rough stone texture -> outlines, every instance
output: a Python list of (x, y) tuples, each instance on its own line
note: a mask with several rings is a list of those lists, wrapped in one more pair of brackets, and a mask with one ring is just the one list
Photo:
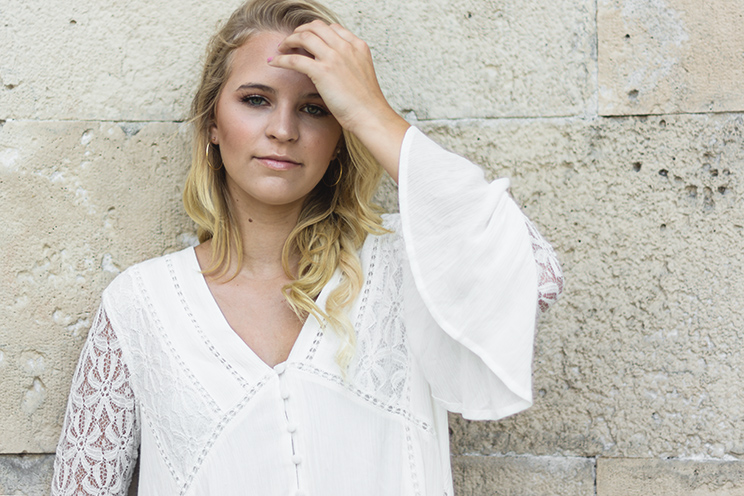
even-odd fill
[[(54, 455), (0, 455), (0, 496), (12, 495), (17, 496), (49, 496), (53, 476), (54, 460)], [(137, 496), (138, 470), (137, 466), (127, 496)]]
[(456, 496), (484, 496), (488, 495), (515, 496), (594, 496), (594, 459), (561, 457), (505, 456), (457, 456), (452, 459), (454, 484)]
[(585, 115), (591, 110), (595, 70), (594, 60), (595, 46), (594, 1), (559, 0), (537, 3), (512, 0), (418, 0), (405, 2), (386, 0), (376, 2), (372, 8), (364, 2), (336, 0), (327, 2), (369, 43), (376, 58), (376, 66), (386, 94), (394, 107), (405, 114), (412, 110), (421, 119), (481, 117)]
[(208, 39), (218, 21), (228, 15), (239, 2), (234, 0), (216, 8), (216, 2), (201, 2), (190, 0), (166, 0), (155, 5), (145, 0), (137, 0), (125, 3), (112, 0), (102, 0), (92, 3), (81, 0), (33, 0), (24, 2), (4, 1), (0, 7), (0, 51), (4, 54), (0, 63), (0, 119), (147, 120), (171, 120), (184, 118), (200, 71), (199, 62)]
[[(595, 32), (593, 1), (555, 0), (544, 4), (493, 0), (419, 0), (408, 2), (385, 0), (371, 5), (361, 0), (350, 2), (337, 0), (330, 3), (350, 27), (367, 40), (374, 52), (382, 85), (394, 106), (405, 114), (413, 110), (419, 118), (582, 115), (589, 111), (596, 69), (593, 60)], [(206, 42), (217, 22), (225, 19), (239, 2), (196, 2), (192, 0), (164, 0), (155, 7), (143, 0), (125, 3), (104, 0), (92, 5), (81, 0), (32, 0), (21, 2), (5, 2), (0, 9), (0, 52), (6, 54), (0, 61), (0, 119), (184, 120), (200, 69), (199, 65)]]
[(179, 249), (194, 241), (192, 227), (180, 204), (180, 190), (188, 164), (185, 127), (174, 124), (152, 124), (132, 126), (93, 122), (7, 122), (0, 131), (0, 216), (4, 219), (0, 244), (0, 275), (3, 289), (0, 293), (0, 392), (0, 453), (54, 452), (72, 372), (103, 289), (120, 270), (142, 259)]
[(600, 458), (597, 462), (597, 496), (644, 496), (648, 495), (661, 496), (744, 496), (744, 462), (736, 461), (633, 459), (611, 459)]
[(599, 41), (599, 112), (603, 115), (658, 114), (662, 113), (744, 111), (744, 95), (741, 91), (741, 82), (744, 76), (744, 2), (736, 1), (710, 2), (695, 0), (599, 0), (597, 17)]
[(0, 460), (0, 495), (35, 496), (45, 496), (49, 494), (53, 470), (54, 455), (29, 455), (17, 456), (1, 455)]
[[(514, 195), (556, 248), (565, 268), (567, 285), (562, 300), (541, 323), (535, 354), (535, 405), (530, 411), (498, 423), (471, 423), (452, 416), (452, 446), (458, 494), (591, 494), (592, 457), (639, 457), (599, 459), (598, 496), (620, 494), (743, 495), (740, 464), (703, 460), (744, 458), (744, 393), (739, 383), (744, 350), (744, 295), (743, 115), (744, 101), (738, 84), (744, 77), (744, 1), (642, 0), (560, 0), (533, 2), (483, 0), (329, 1), (371, 46), (383, 88), (395, 108), (449, 147), (485, 165), (490, 176), (512, 176)], [(188, 160), (188, 128), (175, 122), (185, 119), (207, 37), (241, 0), (226, 3), (164, 0), (159, 3), (63, 0), (0, 2), (0, 251), (0, 453), (53, 452), (57, 442), (72, 371), (103, 288), (124, 266), (193, 243), (193, 228), (180, 207), (180, 189)], [(0, 491), (46, 494), (52, 458), (0, 457)], [(396, 209), (395, 190), (388, 180), (378, 196), (387, 208)], [(601, 115), (668, 114), (649, 117), (597, 118)], [(666, 457), (697, 458), (701, 461), (660, 461)], [(667, 115), (713, 111), (723, 115)]]
[(540, 324), (535, 355), (535, 407), (501, 423), (474, 423), (452, 420), (454, 453), (525, 453), (541, 455), (660, 457), (738, 457), (744, 454), (744, 394), (740, 386), (740, 366), (744, 359), (743, 315), (744, 199), (742, 195), (744, 115), (731, 114), (634, 118), (561, 119), (425, 125), (430, 134), (474, 160), (487, 165), (494, 175), (511, 175), (514, 195), (556, 248), (565, 270), (567, 285), (561, 301)]

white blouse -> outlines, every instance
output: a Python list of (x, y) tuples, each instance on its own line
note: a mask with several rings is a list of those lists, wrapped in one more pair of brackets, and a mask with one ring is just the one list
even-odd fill
[[(497, 419), (525, 409), (531, 404), (531, 362), (536, 314), (556, 298), (563, 284), (556, 256), (508, 195), (508, 179), (487, 183), (480, 168), (441, 148), (412, 127), (404, 138), (400, 163), (400, 215), (385, 215), (384, 224), (392, 233), (368, 237), (359, 255), (367, 278), (349, 313), (359, 341), (345, 380), (334, 359), (340, 340), (312, 316), (307, 319), (287, 359), (273, 368), (264, 363), (227, 324), (202, 275), (193, 248), (135, 265), (116, 278), (104, 292), (101, 307), (83, 349), (74, 379), (56, 459), (52, 495), (126, 495), (139, 448), (139, 496), (188, 495), (335, 496), (452, 495), (447, 409), (471, 419)], [(316, 301), (322, 307), (339, 278), (338, 270)]]

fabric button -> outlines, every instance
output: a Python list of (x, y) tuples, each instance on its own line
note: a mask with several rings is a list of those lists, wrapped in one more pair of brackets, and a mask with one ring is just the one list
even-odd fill
[(285, 387), (280, 387), (280, 394), (282, 398), (283, 399), (285, 400), (289, 398), (289, 393), (286, 389)]
[(302, 461), (302, 457), (298, 454), (296, 454), (292, 456), (292, 461), (295, 465), (299, 465)]
[(286, 364), (287, 363), (284, 362), (280, 363), (275, 366), (274, 367), (275, 372), (280, 375), (284, 373), (286, 370)]
[(288, 423), (287, 426), (287, 431), (290, 433), (294, 433), (297, 429), (298, 428), (297, 424), (293, 423)]

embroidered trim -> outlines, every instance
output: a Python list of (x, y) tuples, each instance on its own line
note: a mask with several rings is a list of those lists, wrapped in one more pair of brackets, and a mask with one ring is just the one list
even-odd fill
[(146, 302), (148, 312), (157, 327), (161, 337), (181, 369), (199, 392), (203, 399), (215, 413), (219, 414), (221, 410), (210, 394), (204, 388), (185, 363), (182, 358), (176, 351), (163, 326), (160, 320), (157, 316), (157, 313), (151, 299), (148, 295), (146, 287), (138, 270), (132, 271), (142, 292), (142, 296)]
[(322, 340), (323, 340), (324, 334), (323, 328), (325, 327), (325, 322), (320, 325), (309, 350), (305, 358), (306, 361), (313, 361), (316, 352), (319, 347)]
[(399, 406), (388, 405), (366, 392), (349, 384), (339, 376), (320, 369), (312, 365), (299, 362), (301, 363), (290, 363), (297, 369), (321, 377), (342, 387), (353, 394), (380, 409), (391, 414), (400, 416), (423, 431), (433, 435), (435, 434), (433, 426), (427, 422), (416, 417), (406, 409)]
[(248, 391), (239, 403), (225, 414), (214, 429), (209, 439), (201, 451), (194, 465), (190, 471), (179, 494), (184, 495), (188, 490), (200, 468), (208, 453), (224, 429), (229, 423), (250, 401), (255, 395), (268, 381), (271, 374), (267, 374)]
[[(145, 304), (148, 316), (157, 331), (157, 336), (168, 349), (171, 358), (175, 361), (181, 371), (188, 380), (187, 384), (195, 389), (207, 407), (211, 410), (211, 414), (195, 409), (191, 411), (191, 415), (201, 416), (205, 426), (213, 424), (214, 420), (219, 417), (222, 411), (216, 403), (193, 374), (183, 361), (182, 357), (177, 353), (160, 320), (147, 290), (139, 270), (133, 270), (132, 273)], [(177, 453), (181, 457), (183, 470), (179, 471), (169, 456), (170, 450), (165, 449), (165, 440), (161, 434), (162, 425), (155, 423), (156, 414), (145, 403), (141, 401), (142, 416), (147, 423), (152, 433), (155, 444), (164, 462), (168, 468), (177, 485), (181, 487), (181, 495), (187, 489), (191, 479), (186, 476), (189, 470), (193, 470), (194, 465), (188, 468), (190, 464), (185, 453)], [(175, 441), (171, 440), (168, 444), (172, 449), (176, 449)], [(176, 433), (175, 429), (171, 426), (167, 432)], [(196, 463), (193, 459), (190, 463)]]
[(186, 299), (181, 289), (181, 286), (173, 265), (172, 255), (166, 256), (166, 263), (176, 291), (184, 310), (198, 334), (207, 348), (233, 376), (244, 389), (250, 389), (250, 384), (218, 351), (196, 320)]

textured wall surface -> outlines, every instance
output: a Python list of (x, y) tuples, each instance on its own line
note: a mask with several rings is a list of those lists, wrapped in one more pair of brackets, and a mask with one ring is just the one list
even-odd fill
[[(739, 83), (744, 77), (744, 1), (642, 0), (480, 0), (334, 1), (328, 3), (371, 45), (384, 91), (395, 108), (441, 143), (483, 165), (490, 177), (511, 176), (514, 196), (556, 248), (566, 273), (566, 289), (560, 302), (541, 322), (535, 353), (535, 407), (502, 422), (479, 423), (450, 418), (454, 477), (458, 495), (602, 496), (637, 495), (727, 496), (744, 494), (744, 394), (740, 385), (744, 348), (744, 254), (744, 101)], [(103, 289), (118, 272), (136, 262), (194, 243), (193, 227), (180, 207), (180, 193), (188, 162), (190, 131), (185, 119), (207, 37), (240, 1), (162, 0), (155, 8), (148, 2), (0, 1), (0, 251), (0, 494), (46, 494), (72, 372)], [(379, 196), (394, 209), (396, 192), (388, 181)]]
[(599, 114), (606, 115), (656, 114), (688, 112), (722, 112), (744, 110), (744, 95), (740, 89), (744, 75), (744, 3), (734, 0), (715, 1), (699, 0), (598, 0), (599, 94)]
[(90, 326), (102, 289), (117, 273), (146, 255), (181, 249), (194, 239), (192, 226), (183, 215), (179, 195), (186, 164), (186, 126), (173, 123), (125, 125), (106, 122), (8, 120), (0, 131), (0, 215), (6, 220), (0, 240), (0, 251), (13, 255), (0, 258), (3, 290), (0, 294), (0, 308), (3, 312), (0, 373), (3, 396), (0, 408), (0, 453), (41, 453), (54, 451), (75, 359)]
[[(536, 404), (531, 410), (500, 423), (455, 423), (454, 447), (458, 453), (529, 453), (543, 455), (653, 457), (740, 456), (744, 447), (744, 393), (737, 385), (744, 351), (742, 307), (744, 206), (737, 177), (744, 175), (743, 120), (741, 115), (690, 115), (584, 121), (576, 119), (482, 122), (424, 126), (432, 136), (491, 168), (496, 175), (511, 173), (514, 194), (560, 251), (567, 282), (566, 294), (543, 322), (538, 334), (535, 367)], [(500, 151), (509, 149), (507, 161)]]

